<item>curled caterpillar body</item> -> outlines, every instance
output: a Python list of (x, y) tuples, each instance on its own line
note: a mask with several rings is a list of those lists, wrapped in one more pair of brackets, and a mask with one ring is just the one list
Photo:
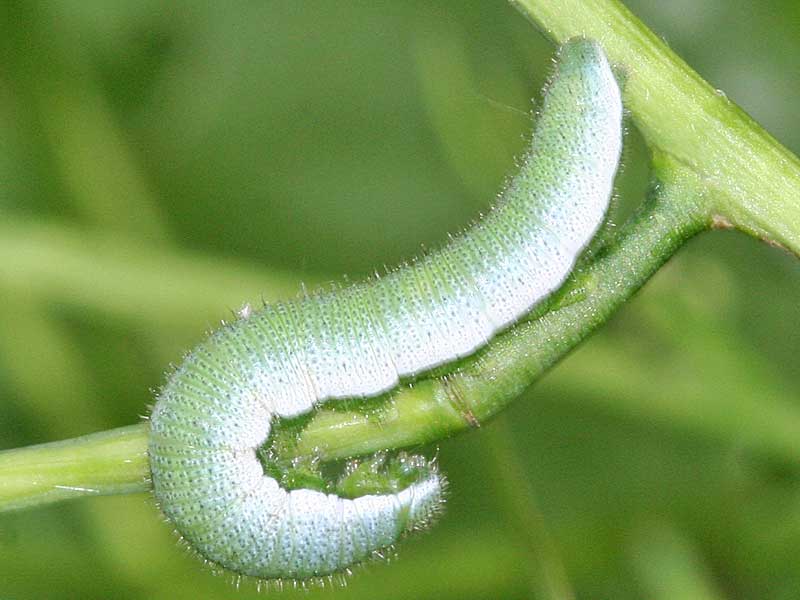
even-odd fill
[(596, 44), (581, 39), (563, 46), (535, 128), (532, 145), (495, 209), (446, 247), (384, 277), (333, 292), (267, 307), (221, 329), (192, 351), (162, 389), (152, 414), (149, 452), (154, 492), (164, 513), (193, 548), (206, 559), (235, 572), (261, 578), (312, 578), (340, 571), (396, 541), (401, 534), (427, 521), (441, 503), (444, 480), (435, 468), (422, 469), (416, 480), (402, 490), (348, 499), (314, 490), (285, 490), (265, 472), (255, 452), (267, 440), (273, 418), (297, 416), (326, 400), (374, 396), (398, 386), (400, 378), (415, 376), (474, 352), (560, 286), (605, 217), (621, 148), (622, 107), (619, 90), (605, 56)]

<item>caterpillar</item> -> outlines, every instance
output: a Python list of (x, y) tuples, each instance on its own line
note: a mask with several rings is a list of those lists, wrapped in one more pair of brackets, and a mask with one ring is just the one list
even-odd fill
[(273, 419), (296, 417), (329, 400), (378, 396), (401, 383), (471, 354), (518, 320), (562, 284), (603, 221), (611, 195), (622, 144), (622, 105), (618, 86), (600, 46), (588, 40), (573, 40), (562, 46), (536, 122), (531, 146), (494, 208), (447, 245), (383, 277), (288, 302), (272, 304), (223, 326), (190, 352), (161, 389), (151, 415), (149, 457), (154, 494), (162, 511), (189, 545), (207, 561), (234, 572), (260, 579), (312, 579), (340, 572), (394, 543), (401, 535), (428, 522), (442, 504), (445, 481), (435, 465), (413, 457), (400, 459), (392, 467), (411, 477), (402, 487), (350, 498), (316, 489), (285, 489), (263, 468), (256, 451), (268, 439)]

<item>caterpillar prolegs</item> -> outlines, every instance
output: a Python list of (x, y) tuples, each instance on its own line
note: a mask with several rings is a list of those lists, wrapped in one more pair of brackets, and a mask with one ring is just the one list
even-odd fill
[(286, 490), (264, 470), (255, 452), (268, 438), (273, 418), (298, 416), (327, 400), (376, 396), (399, 385), (401, 378), (415, 377), (477, 351), (561, 285), (605, 217), (620, 153), (622, 109), (619, 89), (603, 52), (596, 43), (579, 39), (563, 45), (534, 130), (532, 144), (496, 206), (485, 217), (441, 249), (383, 277), (295, 301), (270, 305), (215, 332), (189, 354), (160, 392), (152, 414), (149, 453), (154, 492), (162, 510), (183, 538), (206, 560), (238, 573), (259, 578), (314, 578), (341, 571), (396, 541), (402, 534), (426, 522), (442, 503), (444, 479), (434, 467), (415, 459), (406, 460), (414, 479), (402, 489), (350, 498), (308, 489)]

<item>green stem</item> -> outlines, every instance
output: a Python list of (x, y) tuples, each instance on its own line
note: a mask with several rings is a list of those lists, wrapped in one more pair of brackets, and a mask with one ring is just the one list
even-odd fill
[[(54, 223), (44, 224), (17, 219), (4, 218), (0, 225), (0, 294), (37, 302), (53, 302), (92, 309), (116, 319), (137, 319), (153, 326), (196, 332), (199, 325), (218, 320), (223, 311), (239, 308), (244, 298), (252, 301), (285, 299), (297, 293), (298, 277), (288, 273), (249, 266), (236, 261), (219, 259), (161, 247), (155, 248), (149, 242), (122, 236), (83, 231)], [(315, 280), (308, 277), (305, 282), (313, 287)]]
[(146, 452), (147, 426), (137, 425), (88, 435), (68, 440), (0, 452), (0, 511), (24, 508), (70, 498), (92, 495), (126, 494), (148, 490), (147, 477), (148, 468)]
[(508, 521), (509, 535), (517, 538), (523, 543), (527, 560), (527, 571), (534, 597), (543, 600), (575, 600), (575, 594), (570, 583), (555, 540), (548, 529), (546, 517), (539, 508), (535, 491), (518, 452), (513, 444), (513, 435), (507, 419), (501, 418), (495, 421), (486, 438), (486, 443), (493, 470), (497, 475), (498, 488), (497, 493), (503, 514)]
[(781, 245), (800, 255), (800, 161), (723, 94), (706, 82), (617, 0), (510, 0), (514, 5), (552, 39), (560, 43), (572, 37), (581, 36), (599, 40), (612, 61), (624, 75), (624, 104), (650, 147), (671, 155), (694, 170), (714, 197), (717, 226), (733, 226), (772, 243)]
[[(538, 318), (523, 322), (498, 337), (484, 350), (458, 364), (454, 371), (423, 379), (392, 393), (382, 402), (371, 402), (375, 410), (322, 408), (303, 421), (299, 436), (296, 422), (277, 423), (271, 449), (282, 459), (315, 455), (326, 461), (435, 441), (479, 425), (506, 407), (514, 398), (602, 323), (650, 277), (687, 240), (710, 223), (699, 180), (688, 170), (664, 158), (657, 162), (663, 179), (654, 196), (627, 222), (612, 245), (599, 252), (568, 281), (551, 311)], [(127, 493), (145, 490), (148, 467), (146, 457), (147, 425), (138, 425), (60, 442), (0, 453), (0, 511), (84, 495)]]

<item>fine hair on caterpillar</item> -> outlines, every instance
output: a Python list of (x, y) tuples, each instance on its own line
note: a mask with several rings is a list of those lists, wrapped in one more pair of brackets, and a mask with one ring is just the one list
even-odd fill
[[(446, 481), (434, 463), (414, 456), (381, 457), (347, 467), (337, 487), (287, 489), (261, 465), (257, 452), (267, 439), (274, 419), (304, 415), (320, 403), (377, 396), (398, 386), (401, 379), (415, 378), (476, 352), (560, 287), (605, 218), (622, 145), (622, 107), (618, 86), (601, 48), (592, 41), (574, 40), (561, 47), (554, 74), (546, 90), (530, 146), (496, 206), (486, 216), (444, 246), (383, 277), (241, 314), (242, 318), (219, 329), (189, 353), (159, 392), (151, 417), (149, 455), (154, 492), (162, 511), (189, 545), (206, 560), (231, 572), (262, 579), (310, 580), (339, 573), (391, 546), (405, 533), (428, 523), (441, 506)], [(360, 466), (366, 465), (377, 484), (368, 490), (355, 484)]]

